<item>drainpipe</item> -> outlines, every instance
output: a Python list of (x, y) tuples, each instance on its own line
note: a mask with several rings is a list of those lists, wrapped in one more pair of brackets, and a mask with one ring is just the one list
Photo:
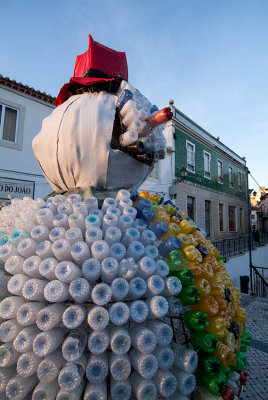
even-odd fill
[(251, 217), (251, 207), (250, 196), (251, 192), (249, 189), (249, 179), (248, 181), (250, 171), (247, 168), (246, 190), (247, 188), (246, 194), (247, 192), (248, 211), (248, 238), (249, 258), (250, 278), (250, 291), (252, 296), (253, 290), (253, 282), (252, 277), (253, 279), (252, 266), (252, 236)]

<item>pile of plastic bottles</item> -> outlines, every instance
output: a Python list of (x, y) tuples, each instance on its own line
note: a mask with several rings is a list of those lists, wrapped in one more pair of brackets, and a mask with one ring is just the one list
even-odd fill
[(240, 305), (240, 296), (239, 289), (234, 287), (231, 279), (226, 270), (222, 257), (210, 241), (206, 239), (201, 230), (188, 216), (169, 201), (162, 204), (162, 199), (160, 195), (144, 191), (140, 193), (136, 201), (136, 206), (158, 237), (163, 241), (158, 248), (160, 254), (169, 266), (170, 271), (169, 275), (180, 278), (182, 289), (178, 296), (182, 306), (188, 306), (189, 310), (184, 313), (184, 322), (190, 333), (190, 341), (194, 349), (198, 351), (198, 367), (195, 374), (198, 383), (195, 398), (205, 400), (228, 399), (232, 400), (239, 393), (241, 384), (245, 385), (247, 374), (246, 370), (247, 364), (245, 353), (250, 342), (249, 332), (245, 329), (246, 315), (245, 311)]
[(197, 353), (193, 350), (174, 342), (174, 333), (169, 320), (170, 309), (181, 306), (176, 298), (182, 288), (179, 278), (169, 275), (169, 267), (163, 258), (170, 250), (164, 241), (159, 240), (159, 230), (152, 226), (147, 207), (141, 209), (140, 203), (133, 207), (134, 193), (121, 189), (115, 198), (105, 198), (100, 209), (96, 197), (89, 197), (82, 200), (80, 194), (60, 195), (45, 200), (12, 199), (10, 205), (0, 211), (0, 278), (1, 292), (0, 315), (1, 319), (0, 332), (0, 399), (18, 400), (31, 398), (37, 400), (111, 399), (115, 400), (135, 398), (139, 400), (161, 398), (184, 400), (195, 390), (196, 382), (194, 374), (198, 361)]

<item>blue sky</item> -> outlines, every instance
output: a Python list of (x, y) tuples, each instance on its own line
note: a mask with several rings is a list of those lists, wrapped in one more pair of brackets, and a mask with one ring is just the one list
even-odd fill
[[(0, 64), (0, 74), (56, 96), (62, 85), (72, 76), (76, 56), (87, 49), (88, 41), (87, 36), (90, 32), (94, 39), (109, 47), (126, 52), (129, 66), (129, 81), (152, 101), (161, 107), (168, 105), (170, 98), (174, 99), (174, 105), (192, 119), (240, 155), (246, 157), (248, 167), (260, 185), (268, 187), (267, 149), (268, 145), (268, 0), (170, 0), (166, 2), (155, 0), (63, 0), (29, 1), (15, 0), (1, 3), (0, 20), (1, 49)], [(256, 184), (250, 179), (250, 187), (258, 188)]]

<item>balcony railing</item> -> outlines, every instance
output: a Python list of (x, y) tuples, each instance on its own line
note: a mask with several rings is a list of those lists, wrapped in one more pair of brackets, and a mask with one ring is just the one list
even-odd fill
[[(226, 259), (235, 256), (243, 254), (249, 250), (249, 239), (248, 235), (243, 235), (233, 238), (213, 241), (213, 244)], [(253, 250), (259, 247), (264, 246), (268, 243), (268, 233), (259, 233), (259, 241), (254, 240), (254, 238), (252, 235), (251, 245)]]
[(251, 265), (251, 294), (254, 295), (262, 297), (267, 297), (268, 295), (268, 268), (260, 267), (258, 267)]

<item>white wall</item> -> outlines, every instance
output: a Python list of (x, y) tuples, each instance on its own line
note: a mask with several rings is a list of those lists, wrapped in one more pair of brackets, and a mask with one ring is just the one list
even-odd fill
[(0, 176), (8, 178), (22, 179), (35, 181), (35, 198), (44, 196), (53, 190), (52, 189), (45, 179), (37, 161), (34, 156), (32, 149), (32, 141), (35, 135), (40, 131), (43, 119), (53, 112), (54, 106), (49, 104), (30, 97), (14, 90), (8, 90), (1, 87), (0, 90), (0, 98), (25, 107), (25, 114), (23, 130), (23, 137), (22, 150), (18, 150), (0, 146)]
[[(246, 275), (250, 277), (249, 264), (249, 254), (248, 252), (243, 255), (230, 258), (226, 265), (227, 270), (231, 277), (235, 286), (240, 288), (240, 276)], [(268, 267), (268, 244), (267, 246), (258, 248), (258, 249), (252, 251), (252, 265), (259, 267)], [(268, 278), (268, 273), (267, 276)]]

